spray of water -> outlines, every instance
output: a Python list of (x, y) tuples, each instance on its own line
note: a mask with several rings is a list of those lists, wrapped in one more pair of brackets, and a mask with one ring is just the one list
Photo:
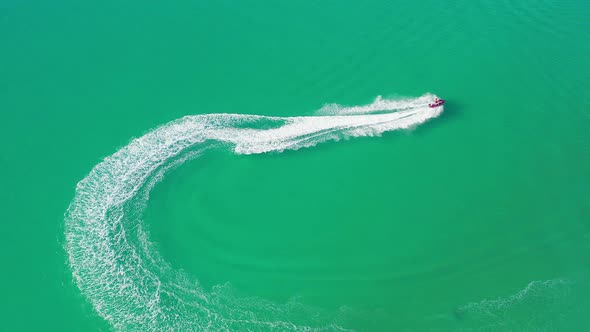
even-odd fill
[(322, 142), (350, 137), (379, 135), (383, 132), (413, 127), (439, 115), (443, 111), (443, 107), (429, 108), (428, 104), (436, 96), (428, 94), (418, 98), (401, 100), (377, 99), (369, 105), (350, 107), (329, 105), (321, 109), (316, 116), (280, 118), (254, 115), (218, 114), (187, 116), (159, 127), (136, 139), (95, 166), (87, 176), (78, 183), (74, 197), (66, 213), (65, 222), (66, 249), (72, 274), (78, 287), (100, 316), (110, 322), (115, 329), (129, 331), (186, 331), (255, 330), (301, 331), (318, 330), (344, 330), (333, 315), (321, 315), (295, 300), (281, 305), (261, 299), (244, 299), (233, 296), (226, 286), (217, 286), (207, 291), (193, 278), (173, 269), (161, 258), (144, 231), (142, 217), (151, 189), (169, 169), (199, 155), (212, 146), (226, 146), (238, 154), (252, 154), (290, 150), (313, 146)]

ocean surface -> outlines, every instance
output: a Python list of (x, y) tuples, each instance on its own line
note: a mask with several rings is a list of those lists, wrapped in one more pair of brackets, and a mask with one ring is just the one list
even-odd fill
[[(2, 264), (0, 276), (0, 331), (590, 331), (590, 67), (590, 5), (585, 1), (246, 1), (103, 1), (99, 2), (6, 0), (0, 3), (0, 249)], [(447, 100), (443, 107), (427, 107), (437, 96)]]

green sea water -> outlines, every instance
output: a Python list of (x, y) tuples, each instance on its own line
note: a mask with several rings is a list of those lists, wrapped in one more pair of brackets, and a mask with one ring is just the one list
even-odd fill
[[(0, 4), (0, 216), (2, 271), (0, 275), (0, 331), (226, 330), (485, 331), (582, 331), (590, 329), (590, 130), (590, 44), (588, 39), (590, 7), (585, 1), (425, 1), (417, 3), (389, 1), (277, 1), (89, 2), (8, 0)], [(326, 103), (347, 106), (372, 105), (378, 96), (392, 102), (420, 97), (430, 92), (448, 100), (442, 113), (411, 129), (389, 130), (371, 137), (355, 137), (378, 132), (348, 133), (309, 148), (254, 154), (233, 151), (241, 131), (233, 131), (224, 143), (202, 142), (154, 167), (134, 193), (117, 204), (109, 194), (132, 189), (142, 172), (142, 162), (99, 164), (125, 146), (163, 124), (190, 115), (217, 113), (258, 114), (282, 119), (224, 119), (219, 126), (268, 130), (282, 128), (284, 117), (315, 116)], [(122, 152), (123, 156), (148, 155), (154, 146), (147, 144)], [(163, 142), (180, 140), (181, 131), (160, 127)], [(107, 226), (87, 231), (97, 215)], [(320, 123), (313, 119), (298, 126), (303, 131)], [(123, 167), (139, 170), (116, 178)], [(79, 206), (81, 214), (72, 217), (70, 206)], [(305, 136), (306, 142), (320, 141), (317, 136)], [(115, 206), (104, 213), (99, 206)]]

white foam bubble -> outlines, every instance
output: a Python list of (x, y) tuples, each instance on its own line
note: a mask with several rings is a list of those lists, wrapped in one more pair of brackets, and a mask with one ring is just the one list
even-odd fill
[[(329, 106), (332, 115), (284, 118), (234, 114), (215, 114), (188, 116), (163, 125), (134, 140), (95, 166), (87, 176), (77, 184), (75, 195), (66, 214), (65, 223), (66, 248), (73, 276), (79, 288), (98, 313), (118, 330), (164, 331), (269, 329), (274, 330), (344, 330), (328, 315), (320, 318), (313, 309), (295, 303), (277, 304), (261, 299), (241, 299), (220, 291), (207, 292), (192, 278), (172, 269), (158, 254), (149, 241), (143, 229), (141, 217), (153, 185), (162, 178), (166, 171), (190, 158), (195, 158), (215, 142), (230, 145), (237, 154), (251, 154), (309, 147), (322, 142), (354, 136), (379, 135), (383, 132), (415, 126), (439, 115), (444, 108), (430, 108), (426, 105), (435, 98), (431, 94), (415, 99), (393, 100), (378, 98), (372, 104), (352, 107)], [(256, 128), (257, 123), (267, 122), (276, 124), (269, 129)]]
[(531, 281), (526, 287), (507, 297), (501, 297), (493, 299), (487, 299), (477, 302), (470, 303), (459, 308), (465, 311), (473, 311), (490, 313), (494, 312), (502, 311), (524, 300), (532, 297), (547, 296), (551, 295), (549, 292), (557, 287), (567, 285), (566, 281), (563, 279), (552, 279), (554, 280), (536, 281)]
[(337, 104), (328, 104), (321, 108), (317, 113), (319, 115), (341, 115), (370, 114), (382, 112), (387, 112), (393, 110), (415, 109), (416, 108), (427, 107), (429, 103), (432, 103), (436, 96), (431, 94), (426, 94), (418, 98), (407, 98), (385, 99), (380, 96), (377, 97), (373, 103), (367, 105), (355, 106), (344, 106)]
[(490, 330), (495, 330), (499, 328), (503, 330), (543, 330), (548, 326), (555, 324), (559, 326), (558, 321), (564, 318), (563, 314), (564, 306), (567, 302), (570, 289), (570, 281), (563, 279), (552, 279), (550, 280), (537, 280), (529, 282), (524, 288), (509, 296), (485, 299), (458, 307), (454, 312), (457, 317), (469, 323), (486, 326)]

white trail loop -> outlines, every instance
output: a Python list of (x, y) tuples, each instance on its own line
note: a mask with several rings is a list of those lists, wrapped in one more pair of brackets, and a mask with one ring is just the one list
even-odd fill
[(240, 299), (230, 294), (226, 287), (218, 286), (208, 293), (193, 279), (171, 268), (161, 257), (148, 240), (143, 228), (142, 213), (147, 203), (150, 190), (166, 171), (203, 151), (216, 142), (228, 145), (238, 154), (253, 154), (309, 147), (325, 141), (351, 137), (379, 135), (383, 132), (413, 127), (439, 115), (444, 107), (430, 108), (426, 105), (436, 97), (429, 94), (418, 98), (402, 100), (390, 100), (378, 98), (371, 105), (348, 107), (332, 105), (323, 108), (318, 112), (325, 115), (286, 118), (235, 114), (215, 114), (187, 116), (159, 127), (136, 139), (95, 166), (87, 176), (78, 183), (74, 197), (65, 216), (65, 247), (74, 279), (81, 291), (99, 315), (111, 323), (115, 329), (128, 331), (289, 330), (342, 330), (335, 317), (318, 317), (315, 311), (296, 302), (277, 304), (261, 299)]

